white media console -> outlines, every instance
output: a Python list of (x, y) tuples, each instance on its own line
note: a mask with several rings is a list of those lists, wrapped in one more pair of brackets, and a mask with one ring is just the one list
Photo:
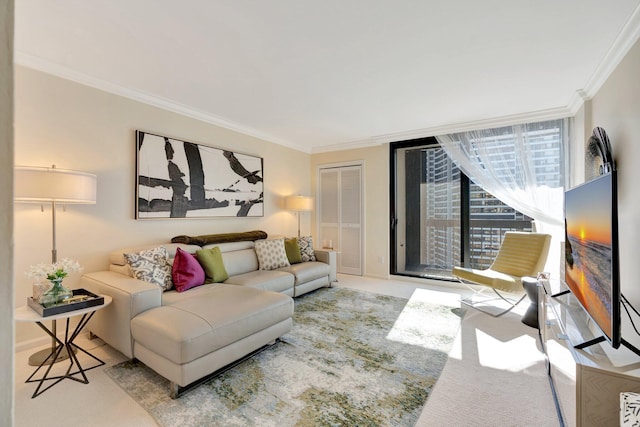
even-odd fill
[(562, 426), (618, 426), (620, 418), (620, 392), (640, 392), (640, 357), (624, 347), (613, 349), (607, 341), (577, 351), (574, 346), (601, 336), (573, 295), (569, 293), (558, 297), (550, 297), (560, 291), (559, 284), (539, 280), (538, 289), (540, 335), (543, 348), (547, 357), (547, 366), (551, 384), (557, 404)]

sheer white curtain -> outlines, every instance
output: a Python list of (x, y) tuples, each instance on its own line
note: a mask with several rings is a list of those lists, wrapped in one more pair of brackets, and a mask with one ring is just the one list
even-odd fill
[(435, 137), (455, 164), (475, 183), (505, 203), (535, 220), (537, 231), (550, 233), (553, 237), (552, 245), (547, 266), (554, 273), (559, 274), (560, 259), (559, 242), (564, 241), (564, 215), (563, 211), (564, 197), (564, 146), (568, 136), (568, 121), (564, 119), (537, 123), (517, 125), (493, 129), (466, 132)]

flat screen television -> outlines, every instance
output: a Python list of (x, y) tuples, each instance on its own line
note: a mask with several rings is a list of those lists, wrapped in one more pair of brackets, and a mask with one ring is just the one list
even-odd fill
[(565, 282), (569, 289), (602, 332), (613, 348), (619, 348), (621, 341), (621, 332), (620, 317), (621, 297), (619, 279), (618, 249), (617, 192), (616, 170), (615, 170), (565, 192)]

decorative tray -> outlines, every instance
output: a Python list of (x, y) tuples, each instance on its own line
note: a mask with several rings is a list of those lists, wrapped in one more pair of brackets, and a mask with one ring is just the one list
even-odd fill
[(35, 301), (30, 297), (27, 298), (28, 306), (39, 314), (40, 316), (45, 317), (72, 311), (104, 304), (104, 298), (84, 289), (73, 289), (73, 295), (74, 301), (70, 302), (62, 302), (52, 306), (46, 307)]

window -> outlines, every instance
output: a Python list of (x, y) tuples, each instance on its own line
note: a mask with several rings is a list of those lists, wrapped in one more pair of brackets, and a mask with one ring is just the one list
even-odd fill
[[(492, 195), (469, 179), (453, 162), (434, 137), (391, 144), (391, 215), (392, 219), (391, 242), (391, 274), (446, 279), (451, 279), (451, 269), (455, 264), (479, 269), (487, 268), (494, 259), (506, 231), (532, 231), (532, 219)], [(526, 140), (538, 184), (557, 187), (562, 175), (561, 139), (563, 134), (562, 121), (525, 125)], [(515, 137), (510, 127), (496, 130), (482, 144), (491, 157), (500, 159), (491, 166), (499, 173), (520, 173), (515, 151)]]

